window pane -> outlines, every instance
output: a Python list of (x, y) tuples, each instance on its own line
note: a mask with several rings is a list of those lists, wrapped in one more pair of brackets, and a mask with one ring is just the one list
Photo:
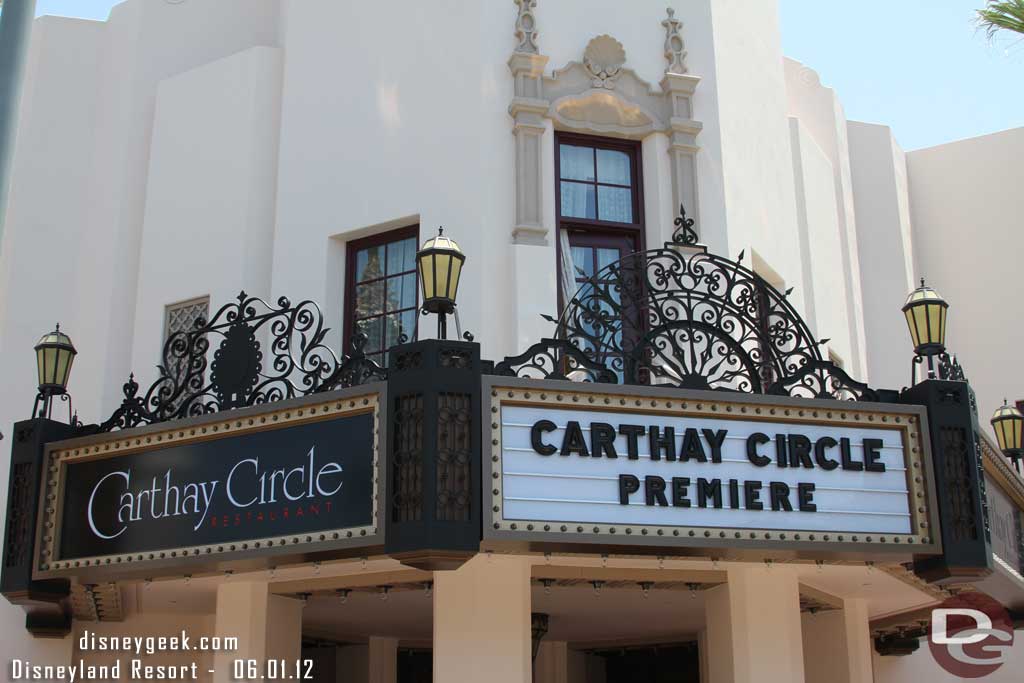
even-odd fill
[(411, 341), (414, 337), (416, 317), (416, 310), (411, 310), (400, 313), (390, 314), (385, 317), (385, 340), (386, 348), (389, 348), (399, 343), (399, 337), (403, 334)]
[(625, 188), (598, 186), (598, 193), (600, 208), (600, 220), (628, 223), (633, 223), (631, 191)]
[(562, 181), (561, 186), (561, 215), (568, 217), (587, 218), (592, 219), (596, 218), (594, 186), (571, 182)]
[(369, 284), (359, 285), (356, 288), (356, 301), (355, 316), (357, 319), (373, 315), (377, 315), (384, 312), (384, 281), (378, 281)]
[(594, 152), (592, 148), (572, 146), (563, 144), (560, 148), (560, 172), (561, 178), (568, 179), (589, 181), (593, 182), (595, 178), (594, 167)]
[(360, 282), (371, 279), (378, 278), (384, 275), (382, 268), (382, 264), (384, 247), (382, 245), (359, 250), (356, 255), (356, 281)]
[(597, 178), (599, 182), (623, 185), (631, 185), (630, 158), (628, 154), (621, 151), (602, 149), (597, 149)]
[(613, 263), (619, 260), (620, 254), (618, 249), (610, 248), (599, 248), (597, 251), (597, 268), (600, 270)]
[(390, 275), (413, 270), (415, 266), (416, 238), (409, 238), (391, 243), (387, 247), (387, 274)]
[(405, 308), (412, 308), (416, 306), (416, 275), (413, 273), (402, 276), (389, 278), (387, 281), (387, 311), (393, 311)]
[(581, 247), (573, 246), (571, 249), (571, 255), (574, 267), (577, 269), (573, 274), (574, 278), (578, 278), (585, 277), (580, 274), (579, 270), (583, 270), (587, 277), (593, 275), (593, 259), (592, 255), (593, 251), (591, 247)]
[(356, 326), (357, 331), (360, 331), (367, 336), (368, 340), (364, 348), (367, 353), (382, 350), (383, 332), (384, 317), (378, 317), (365, 320), (357, 321)]

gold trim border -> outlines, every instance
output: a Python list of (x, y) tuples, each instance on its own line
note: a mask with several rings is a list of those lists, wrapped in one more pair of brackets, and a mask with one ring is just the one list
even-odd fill
[[(772, 403), (672, 398), (616, 394), (595, 390), (540, 390), (506, 386), (492, 386), (490, 393), (490, 413), (491, 519), (492, 531), (592, 535), (617, 538), (626, 543), (626, 537), (662, 537), (669, 541), (673, 539), (763, 541), (799, 541), (826, 544), (832, 543), (881, 545), (927, 546), (935, 541), (929, 531), (931, 525), (923, 444), (927, 442), (920, 420), (916, 414), (862, 409), (852, 402), (841, 407), (799, 406)], [(565, 409), (608, 411), (677, 417), (708, 417), (722, 419), (898, 429), (902, 433), (911, 516), (914, 533), (894, 534), (806, 531), (725, 527), (699, 527), (652, 525), (618, 525), (564, 521), (506, 520), (503, 515), (502, 479), (501, 410), (504, 405), (531, 406), (553, 406)]]
[[(205, 557), (212, 558), (232, 553), (286, 548), (304, 548), (310, 544), (368, 537), (377, 534), (381, 527), (379, 515), (381, 439), (380, 391), (369, 394), (339, 397), (308, 404), (285, 407), (265, 413), (236, 416), (226, 413), (224, 419), (203, 424), (177, 425), (167, 422), (167, 428), (140, 434), (131, 434), (118, 438), (116, 431), (112, 439), (93, 444), (61, 447), (59, 443), (45, 455), (45, 473), (35, 563), (36, 571), (55, 573), (73, 572), (83, 568), (110, 567), (131, 567), (151, 561), (184, 560)], [(213, 544), (71, 559), (55, 558), (59, 546), (67, 464), (146, 452), (157, 453), (170, 446), (196, 443), (330, 419), (369, 413), (373, 414), (372, 507), (372, 524), (367, 526), (341, 528), (296, 535), (285, 535)]]

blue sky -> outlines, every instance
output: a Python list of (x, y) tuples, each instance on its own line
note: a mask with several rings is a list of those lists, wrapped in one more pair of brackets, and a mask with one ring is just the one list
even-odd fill
[[(1024, 125), (1024, 41), (1004, 38), (991, 45), (973, 24), (974, 11), (986, 0), (859, 0), (853, 3), (836, 0), (780, 0), (784, 53), (817, 70), (825, 85), (835, 88), (850, 119), (891, 125), (901, 146), (909, 150)], [(37, 0), (38, 13), (105, 19), (116, 0)]]

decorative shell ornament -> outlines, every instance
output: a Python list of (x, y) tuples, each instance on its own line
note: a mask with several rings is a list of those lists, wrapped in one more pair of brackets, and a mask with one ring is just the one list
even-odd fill
[(593, 79), (593, 88), (614, 89), (616, 80), (626, 60), (626, 54), (622, 44), (608, 35), (601, 35), (592, 39), (587, 46), (584, 53), (583, 63)]

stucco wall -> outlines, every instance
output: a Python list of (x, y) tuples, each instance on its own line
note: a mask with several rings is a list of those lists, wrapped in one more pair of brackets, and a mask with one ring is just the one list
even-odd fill
[(797, 212), (800, 229), (800, 253), (804, 268), (803, 282), (793, 284), (805, 290), (803, 315), (818, 339), (830, 339), (822, 354), (832, 352), (852, 374), (860, 375), (855, 366), (858, 357), (851, 332), (847, 295), (848, 283), (844, 272), (841, 228), (838, 218), (834, 179), (834, 170), (829, 160), (799, 119), (790, 118), (791, 140), (796, 191)]
[[(831, 306), (844, 308), (839, 315), (847, 321), (842, 332), (820, 331), (823, 335), (834, 338), (833, 334), (848, 335), (844, 365), (853, 376), (864, 377), (866, 370), (865, 350), (867, 345), (863, 327), (864, 316), (861, 283), (860, 257), (857, 246), (857, 233), (859, 226), (856, 216), (846, 118), (840, 101), (834, 90), (823, 85), (817, 71), (787, 57), (783, 60), (788, 114), (799, 120), (809, 138), (813, 140), (831, 167), (830, 179), (833, 185), (834, 218), (821, 216), (825, 224), (819, 228), (811, 224), (810, 230), (838, 231), (838, 242), (829, 246), (828, 250), (813, 253), (814, 259), (824, 259), (828, 269), (840, 271), (844, 286), (841, 296), (834, 296)], [(831, 227), (834, 219), (836, 228)]]
[(256, 46), (163, 81), (158, 87), (140, 251), (132, 365), (142, 383), (155, 379), (155, 364), (160, 361), (164, 329), (164, 312), (166, 304), (207, 295), (213, 306), (230, 301), (241, 291), (267, 298), (270, 292), (280, 101), (282, 49)]
[(875, 386), (900, 388), (909, 382), (910, 339), (901, 310), (906, 294), (915, 288), (912, 233), (908, 204), (905, 155), (886, 126), (849, 121), (850, 156), (857, 218), (857, 243), (859, 247), (863, 293), (865, 337), (871, 342), (866, 348), (868, 378)]
[(1018, 313), (1017, 293), (1020, 256), (1024, 248), (1021, 218), (1024, 213), (1024, 170), (1019, 162), (1024, 156), (1024, 127), (907, 153), (911, 215), (918, 272), (950, 302), (948, 346), (959, 357), (977, 394), (980, 420), (988, 429), (988, 419), (1005, 396), (1011, 400), (1023, 397), (1024, 372), (1016, 361), (1024, 335), (1024, 321)]

